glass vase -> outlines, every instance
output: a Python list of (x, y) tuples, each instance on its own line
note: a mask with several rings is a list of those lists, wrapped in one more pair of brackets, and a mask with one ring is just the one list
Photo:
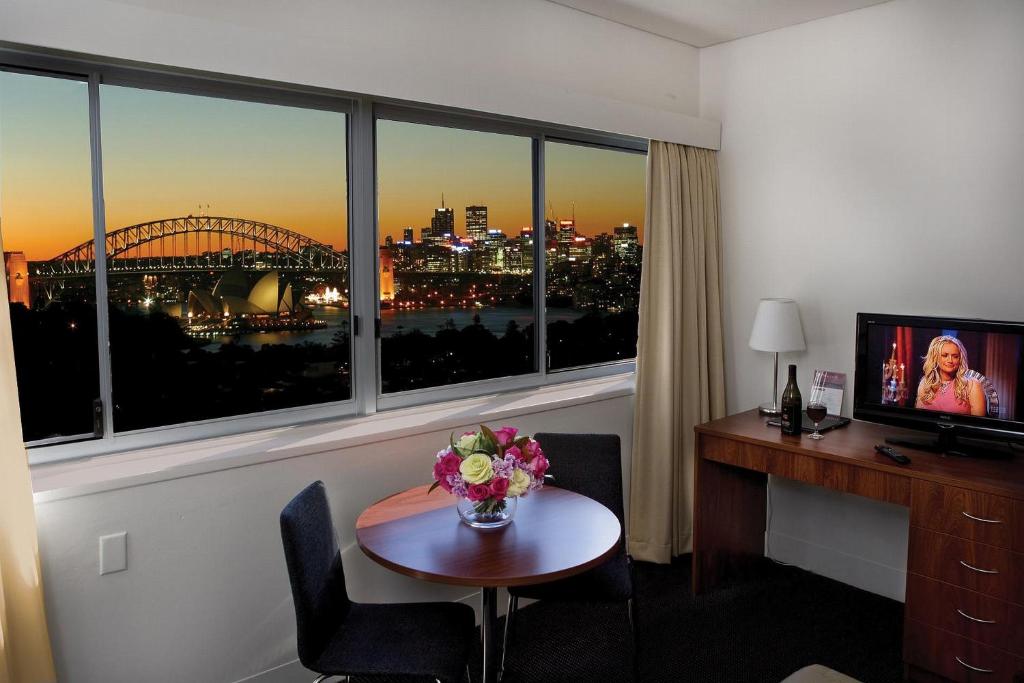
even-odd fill
[(461, 521), (471, 527), (479, 529), (494, 529), (506, 526), (512, 522), (516, 507), (518, 498), (509, 498), (499, 501), (490, 498), (482, 501), (473, 502), (465, 498), (458, 498), (457, 503), (457, 510)]

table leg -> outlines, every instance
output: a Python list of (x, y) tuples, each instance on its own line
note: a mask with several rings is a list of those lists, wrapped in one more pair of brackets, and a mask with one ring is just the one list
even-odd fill
[(497, 600), (497, 589), (493, 587), (483, 587), (481, 591), (481, 633), (482, 655), (482, 683), (489, 683), (494, 680), (494, 666), (497, 661), (495, 647), (496, 642)]
[(692, 566), (692, 592), (698, 594), (713, 589), (729, 577), (741, 574), (764, 555), (764, 545), (767, 474), (724, 464), (703, 458), (698, 449), (695, 461), (695, 493)]

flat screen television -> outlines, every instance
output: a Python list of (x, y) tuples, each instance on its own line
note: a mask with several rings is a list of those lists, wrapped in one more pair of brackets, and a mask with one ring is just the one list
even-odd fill
[(858, 313), (854, 398), (854, 418), (926, 431), (920, 436), (911, 435), (886, 439), (889, 443), (954, 455), (1000, 457), (1024, 454), (1024, 323), (865, 313)]

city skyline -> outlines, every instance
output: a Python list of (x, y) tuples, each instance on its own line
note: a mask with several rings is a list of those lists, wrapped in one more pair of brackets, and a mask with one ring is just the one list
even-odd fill
[[(294, 230), (341, 251), (347, 249), (347, 183), (344, 115), (340, 113), (109, 86), (101, 87), (105, 216), (108, 232), (137, 223), (201, 213), (251, 219)], [(86, 85), (79, 81), (0, 73), (0, 213), (4, 251), (23, 251), (29, 261), (47, 260), (91, 238), (93, 228)], [(378, 122), (379, 244), (388, 236), (401, 241), (404, 227), (427, 227), (443, 192), (446, 205), (454, 209), (456, 234), (466, 237), (465, 206), (487, 205), (490, 227), (513, 235), (532, 222), (530, 143), (528, 138), (382, 120)], [(595, 236), (627, 221), (643, 230), (644, 155), (548, 142), (548, 208), (556, 218), (569, 218), (574, 207), (579, 234)], [(54, 187), (60, 187), (60, 201), (54, 201)]]

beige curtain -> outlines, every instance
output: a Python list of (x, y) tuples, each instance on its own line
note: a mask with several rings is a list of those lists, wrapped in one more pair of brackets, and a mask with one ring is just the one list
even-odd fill
[(638, 339), (636, 402), (632, 456), (629, 532), (629, 550), (639, 560), (668, 563), (672, 556), (691, 551), (694, 454), (694, 425), (725, 415), (721, 294), (721, 256), (717, 156), (714, 151), (651, 140), (648, 154), (647, 192)]
[(26, 452), (23, 444), (14, 361), (6, 277), (0, 277), (0, 683), (42, 683), (56, 680), (45, 616), (31, 484)]

